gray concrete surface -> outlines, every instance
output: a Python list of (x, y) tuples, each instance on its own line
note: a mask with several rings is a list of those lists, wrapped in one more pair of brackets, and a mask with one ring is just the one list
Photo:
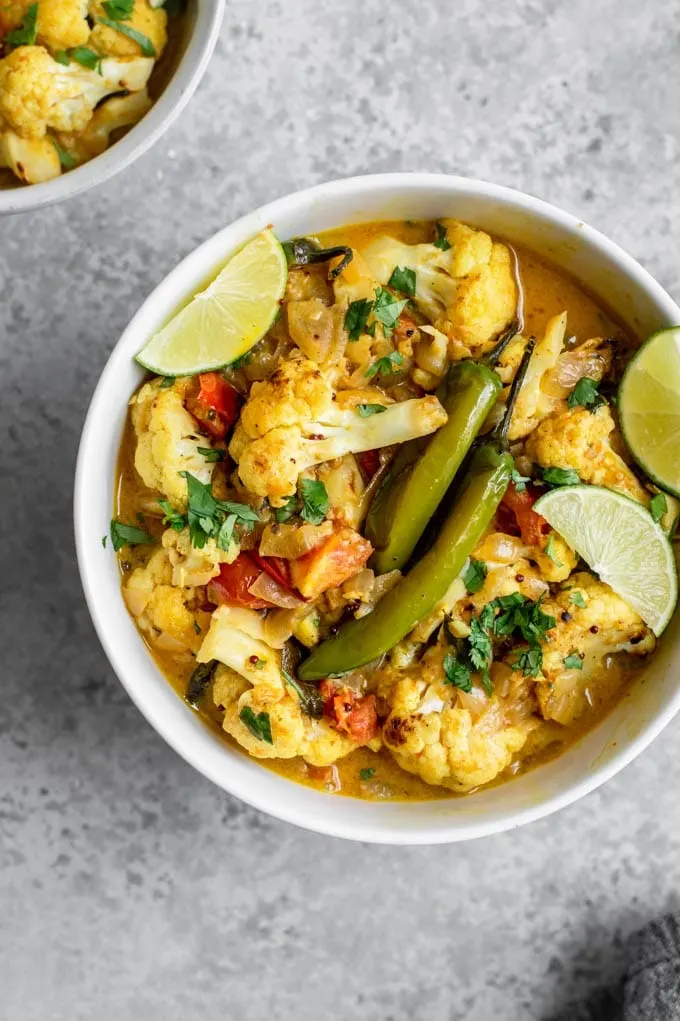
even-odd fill
[(638, 923), (674, 902), (680, 886), (679, 723), (608, 787), (557, 816), (521, 831), (454, 848), (396, 849), (360, 846), (312, 836), (248, 810), (193, 773), (153, 732), (129, 702), (100, 651), (81, 597), (71, 538), (71, 485), (77, 442), (88, 399), (112, 345), (144, 297), (182, 255), (229, 220), (265, 201), (307, 184), (346, 174), (397, 169), (455, 171), (521, 187), (577, 212), (627, 247), (680, 299), (676, 236), (680, 222), (679, 1), (641, 5), (637, 0), (419, 0), (259, 0), (231, 0), (215, 59), (196, 98), (166, 139), (130, 170), (102, 189), (66, 205), (0, 222), (1, 539), (0, 864), (0, 1017), (5, 1021), (318, 1021), (468, 1021), (540, 1019), (618, 975), (622, 940)]

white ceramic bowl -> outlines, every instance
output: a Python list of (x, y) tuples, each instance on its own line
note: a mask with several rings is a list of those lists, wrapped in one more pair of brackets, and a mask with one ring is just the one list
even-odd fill
[(0, 215), (37, 209), (72, 197), (101, 184), (129, 165), (150, 148), (179, 116), (196, 89), (206, 69), (217, 40), (224, 11), (225, 0), (190, 0), (185, 15), (185, 45), (174, 71), (163, 92), (142, 120), (102, 154), (89, 162), (50, 181), (34, 185), (23, 185), (17, 182), (16, 186), (0, 189)]
[(128, 398), (143, 377), (132, 356), (183, 299), (191, 295), (217, 264), (259, 230), (271, 223), (282, 239), (367, 220), (456, 217), (531, 247), (582, 281), (640, 337), (680, 321), (680, 309), (646, 271), (615, 244), (574, 217), (532, 197), (502, 187), (463, 178), (420, 174), (393, 174), (336, 181), (279, 199), (226, 227), (188, 256), (147, 299), (114, 349), (94, 395), (83, 432), (76, 473), (75, 524), (78, 557), (85, 594), (98, 635), (119, 678), (143, 714), (178, 753), (220, 787), (265, 812), (318, 832), (365, 841), (400, 844), (453, 842), (505, 830), (546, 815), (582, 797), (619, 771), (648, 745), (680, 708), (680, 615), (672, 622), (646, 675), (601, 724), (558, 759), (501, 786), (465, 798), (415, 803), (376, 803), (326, 795), (284, 779), (220, 741), (178, 697), (153, 662), (123, 604), (114, 554), (99, 541), (108, 530), (114, 496), (115, 467)]

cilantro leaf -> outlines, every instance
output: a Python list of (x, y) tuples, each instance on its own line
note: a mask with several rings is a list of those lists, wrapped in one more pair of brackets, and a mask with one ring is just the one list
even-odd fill
[(284, 505), (274, 509), (274, 515), (277, 523), (283, 523), (289, 520), (299, 509), (299, 502), (296, 496), (295, 495), (287, 497)]
[(374, 767), (369, 767), (360, 769), (360, 780), (365, 781), (371, 780), (374, 776), (376, 771)]
[(468, 592), (472, 594), (477, 593), (483, 587), (488, 571), (486, 563), (482, 561), (471, 558), (468, 565), (463, 574), (463, 580)]
[[(191, 543), (197, 549), (203, 548), (208, 537), (216, 537), (219, 548), (226, 549), (236, 521), (248, 528), (259, 519), (259, 515), (251, 508), (245, 504), (229, 501), (217, 501), (213, 495), (211, 484), (205, 484), (187, 471), (179, 473), (187, 480), (188, 500), (188, 519)], [(226, 524), (232, 515), (236, 520), (230, 525)], [(219, 545), (227, 541), (227, 546)]]
[(117, 552), (125, 546), (130, 546), (153, 543), (153, 538), (144, 530), (138, 527), (126, 524), (112, 518), (110, 525), (110, 534), (114, 550)]
[(416, 272), (412, 268), (406, 267), (395, 267), (386, 285), (410, 297), (414, 297), (416, 292)]
[(356, 410), (359, 416), (363, 418), (367, 418), (373, 415), (382, 413), (386, 411), (386, 406), (379, 404), (360, 404), (356, 406)]
[(323, 521), (328, 510), (329, 502), (327, 491), (323, 482), (305, 478), (300, 481), (299, 490), (302, 503), (301, 517), (312, 524), (317, 525)]
[(598, 393), (598, 381), (588, 377), (582, 377), (578, 382), (568, 397), (567, 402), (569, 408), (580, 406), (594, 412), (597, 408), (606, 403), (605, 399)]
[(79, 46), (69, 50), (69, 56), (82, 66), (90, 70), (94, 70), (101, 74), (101, 67), (102, 59), (101, 55), (97, 53), (88, 47), (83, 46)]
[(581, 608), (586, 608), (586, 603), (582, 594), (580, 591), (574, 591), (570, 597), (570, 602), (577, 606)]
[(8, 45), (17, 47), (25, 45), (34, 45), (36, 41), (38, 32), (37, 24), (38, 10), (39, 4), (36, 2), (29, 5), (20, 24), (13, 30), (4, 37), (4, 43)]
[(514, 467), (511, 472), (511, 480), (515, 487), (516, 493), (523, 493), (526, 489), (526, 483), (530, 481), (530, 477), (520, 475)]
[(165, 389), (169, 388), (173, 386), (175, 382), (175, 376), (164, 376), (160, 385), (160, 389)]
[(564, 566), (562, 561), (557, 558), (554, 551), (555, 543), (554, 535), (551, 534), (545, 547), (544, 552), (549, 559), (558, 567)]
[(273, 746), (270, 718), (268, 712), (261, 712), (256, 715), (250, 706), (246, 706), (239, 712), (239, 717), (242, 722), (254, 737)]
[(576, 651), (574, 651), (564, 659), (564, 666), (568, 669), (572, 669), (583, 670), (583, 660), (580, 654)]
[(653, 496), (650, 502), (649, 509), (653, 520), (658, 523), (667, 512), (668, 508), (666, 497), (664, 493), (658, 493)]
[(443, 666), (445, 677), (445, 683), (458, 688), (466, 692), (472, 691), (472, 681), (470, 669), (466, 665), (451, 654), (447, 654), (444, 659)]
[(448, 251), (451, 247), (450, 241), (448, 241), (446, 229), (443, 224), (437, 222), (436, 226), (437, 238), (433, 243), (435, 247), (443, 251)]
[(492, 651), (491, 640), (487, 632), (477, 619), (474, 618), (470, 620), (470, 634), (467, 640), (469, 646), (468, 653), (470, 661), (473, 667), (478, 670), (485, 670), (489, 667), (492, 657)]
[(58, 63), (64, 66), (68, 66), (70, 63), (70, 59), (67, 51), (62, 49), (63, 50), (56, 50), (53, 55), (54, 60)]
[(403, 357), (400, 353), (395, 351), (378, 359), (366, 370), (365, 375), (367, 378), (371, 378), (379, 374), (383, 376), (392, 374), (396, 371), (396, 367), (403, 363)]
[(219, 462), (224, 460), (225, 455), (225, 451), (220, 449), (207, 448), (203, 447), (198, 447), (197, 450), (208, 462)]
[(150, 57), (156, 58), (157, 54), (154, 45), (148, 37), (127, 24), (107, 18), (99, 17), (95, 19), (97, 23), (108, 27), (125, 35), (139, 45), (143, 56)]
[(531, 647), (525, 650), (514, 650), (520, 654), (513, 665), (516, 669), (520, 669), (525, 676), (537, 677), (541, 670), (543, 657), (542, 651), (540, 647)]
[(130, 19), (134, 11), (135, 0), (103, 0), (102, 7), (109, 18), (115, 21), (124, 21)]
[(396, 299), (389, 290), (382, 287), (378, 287), (375, 292), (375, 299), (373, 310), (375, 317), (383, 326), (387, 331), (391, 331), (396, 325), (403, 310), (408, 303), (408, 299)]
[(373, 302), (368, 299), (360, 299), (350, 303), (346, 311), (344, 318), (344, 329), (348, 332), (348, 341), (358, 341), (365, 330), (367, 325), (368, 319), (373, 309)]
[(181, 532), (187, 524), (187, 517), (175, 510), (167, 500), (159, 500), (159, 505), (164, 512), (163, 525), (167, 524), (175, 530)]
[(57, 153), (62, 168), (66, 170), (71, 170), (77, 165), (77, 160), (54, 139), (51, 139), (53, 145)]
[(238, 519), (236, 514), (229, 514), (222, 523), (217, 534), (216, 541), (218, 548), (228, 552), (230, 547), (233, 535), (234, 528)]
[(581, 481), (577, 472), (573, 469), (551, 468), (542, 469), (542, 477), (543, 481), (553, 486), (561, 486), (578, 485)]

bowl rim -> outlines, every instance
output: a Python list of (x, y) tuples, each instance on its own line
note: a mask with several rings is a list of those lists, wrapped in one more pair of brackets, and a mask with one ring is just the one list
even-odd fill
[(227, 0), (197, 0), (196, 17), (186, 49), (164, 91), (145, 116), (118, 141), (103, 153), (83, 165), (52, 180), (32, 185), (19, 185), (0, 191), (0, 216), (39, 209), (82, 194), (92, 188), (101, 185), (129, 166), (153, 146), (180, 115), (198, 86), (206, 70), (217, 41)]
[[(77, 458), (74, 488), (74, 525), (77, 559), (86, 602), (96, 631), (111, 666), (134, 703), (158, 733), (184, 760), (222, 789), (262, 812), (315, 833), (365, 842), (407, 846), (453, 843), (507, 831), (552, 814), (595, 790), (628, 765), (654, 740), (680, 709), (680, 684), (666, 705), (609, 756), (607, 761), (557, 794), (548, 794), (532, 805), (494, 819), (451, 822), (450, 826), (378, 824), (372, 820), (380, 813), (380, 804), (351, 799), (361, 805), (371, 804), (374, 814), (350, 822), (330, 817), (316, 818), (312, 809), (289, 805), (284, 797), (277, 800), (249, 788), (247, 782), (226, 778), (204, 761), (199, 749), (187, 748), (174, 732), (174, 726), (153, 710), (142, 688), (126, 672), (125, 653), (114, 643), (97, 598), (88, 512), (89, 497), (85, 464), (92, 444), (98, 442), (95, 424), (110, 380), (117, 370), (116, 355), (135, 331), (138, 322), (156, 302), (160, 289), (180, 289), (186, 268), (228, 233), (246, 237), (302, 204), (316, 204), (336, 198), (354, 197), (372, 189), (382, 192), (399, 192), (400, 198), (431, 188), (448, 188), (453, 195), (463, 192), (511, 206), (581, 237), (588, 245), (615, 261), (626, 276), (635, 280), (664, 314), (680, 323), (680, 308), (651, 274), (615, 242), (574, 215), (530, 194), (504, 186), (456, 175), (402, 172), (348, 177), (300, 189), (249, 212), (214, 233), (184, 257), (145, 299), (113, 348), (98, 381), (85, 418)], [(279, 777), (285, 785), (299, 786), (294, 781)]]

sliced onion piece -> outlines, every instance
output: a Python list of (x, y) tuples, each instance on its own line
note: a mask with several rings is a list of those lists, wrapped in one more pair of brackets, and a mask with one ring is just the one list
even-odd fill
[(273, 578), (263, 571), (254, 582), (250, 585), (248, 590), (254, 597), (268, 602), (275, 606), (288, 609), (296, 608), (304, 605), (304, 601), (282, 586)]

